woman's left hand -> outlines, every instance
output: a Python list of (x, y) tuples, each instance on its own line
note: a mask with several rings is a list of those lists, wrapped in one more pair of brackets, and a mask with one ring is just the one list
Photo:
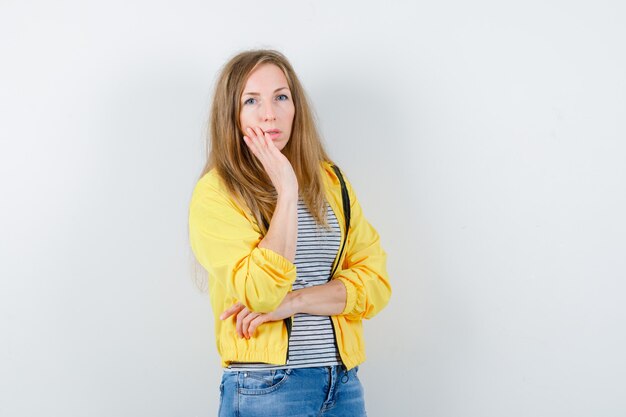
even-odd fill
[(236, 314), (236, 331), (239, 337), (244, 337), (248, 339), (253, 336), (255, 331), (258, 326), (266, 322), (282, 320), (295, 314), (293, 299), (293, 292), (289, 292), (277, 309), (269, 313), (259, 313), (251, 311), (240, 302), (234, 304), (220, 315), (220, 319), (224, 320)]

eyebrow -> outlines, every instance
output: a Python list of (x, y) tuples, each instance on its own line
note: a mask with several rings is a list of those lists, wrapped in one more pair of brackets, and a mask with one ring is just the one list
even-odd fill
[[(253, 92), (244, 92), (241, 96), (246, 95), (259, 96), (260, 94), (261, 93)], [(274, 92), (275, 93), (279, 91), (284, 89), (288, 89), (288, 87), (279, 87), (281, 88), (277, 88)]]

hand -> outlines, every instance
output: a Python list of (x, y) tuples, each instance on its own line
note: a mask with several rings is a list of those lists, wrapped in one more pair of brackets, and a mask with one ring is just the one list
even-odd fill
[(278, 194), (285, 193), (295, 193), (297, 196), (298, 186), (297, 177), (289, 161), (274, 144), (270, 136), (259, 127), (253, 129), (248, 127), (246, 131), (247, 135), (243, 136), (244, 141), (254, 155), (261, 163), (268, 175)]
[(240, 302), (234, 304), (220, 315), (220, 319), (224, 320), (236, 314), (236, 331), (239, 337), (244, 337), (248, 339), (253, 336), (255, 331), (258, 326), (266, 322), (282, 320), (295, 314), (292, 291), (284, 299), (277, 309), (269, 313), (260, 313), (252, 312)]

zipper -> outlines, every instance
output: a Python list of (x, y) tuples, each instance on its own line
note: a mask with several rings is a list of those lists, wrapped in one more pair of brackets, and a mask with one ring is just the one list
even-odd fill
[(330, 317), (331, 325), (333, 329), (333, 334), (337, 351), (342, 363), (341, 366), (343, 368), (344, 372), (347, 372), (347, 368), (344, 361), (343, 357), (341, 355), (341, 350), (338, 345), (336, 331), (334, 322), (332, 318), (333, 317)]
[(286, 355), (285, 364), (288, 364), (289, 358), (289, 346), (290, 336), (292, 331), (293, 321), (293, 317), (288, 317), (284, 319), (284, 322), (286, 326), (288, 335), (288, 343)]
[[(339, 355), (342, 363), (342, 367), (347, 373), (347, 369), (345, 365), (344, 360), (341, 356), (341, 351), (338, 344), (337, 339), (336, 329), (334, 321), (331, 316), (330, 319), (331, 325), (333, 329), (333, 334), (336, 348)], [(343, 252), (347, 239), (347, 229), (346, 234), (334, 268), (330, 275), (330, 279), (331, 281), (341, 259)]]
[[(336, 175), (340, 182), (342, 198), (342, 206), (345, 224), (344, 229), (344, 237), (342, 246), (333, 269), (330, 275), (330, 279), (333, 279), (334, 274), (341, 260), (345, 246), (347, 241), (351, 218), (350, 205), (350, 201), (345, 182), (340, 170), (337, 166), (333, 165), (332, 167)], [(347, 372), (347, 368), (337, 341), (336, 327), (332, 317), (330, 317), (331, 325), (333, 329), (333, 334), (338, 354), (341, 360), (344, 372)]]
[[(340, 262), (347, 240), (351, 217), (350, 206), (350, 201), (345, 182), (339, 168), (332, 164), (332, 167), (341, 183), (342, 205), (345, 223), (344, 229), (344, 237), (341, 249), (329, 277), (329, 281), (331, 280)], [(332, 317), (329, 317), (333, 331), (333, 335), (338, 354), (341, 360), (343, 370), (347, 373), (347, 368), (338, 345), (335, 325)], [(287, 364), (289, 360), (289, 341), (291, 334), (293, 323), (293, 317), (289, 317), (284, 319), (288, 335), (288, 343), (285, 364)], [(268, 222), (263, 217), (263, 221), (267, 229), (269, 226)]]

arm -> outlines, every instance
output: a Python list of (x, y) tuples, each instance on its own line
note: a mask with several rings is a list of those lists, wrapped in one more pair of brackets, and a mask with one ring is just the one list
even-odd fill
[(220, 285), (225, 286), (227, 294), (242, 303), (252, 311), (263, 313), (273, 311), (280, 305), (296, 277), (294, 261), (297, 236), (297, 212), (298, 184), (296, 175), (288, 159), (276, 148), (268, 134), (259, 127), (248, 127), (242, 139), (248, 148), (261, 163), (277, 192), (277, 203), (266, 235), (264, 239), (243, 212), (232, 200), (223, 186), (219, 187), (219, 178), (214, 171), (213, 176), (200, 182), (194, 191), (190, 208), (189, 226), (192, 249), (197, 259)]
[(330, 282), (325, 284), (301, 289), (288, 293), (278, 315), (287, 317), (297, 313), (305, 313), (317, 315), (343, 315), (355, 320), (368, 319), (374, 316), (384, 308), (388, 302), (391, 294), (391, 289), (386, 268), (386, 253), (381, 247), (379, 235), (364, 216), (361, 206), (350, 183), (344, 178), (351, 202), (351, 223), (346, 246), (346, 254), (338, 271)]
[(385, 307), (391, 294), (386, 268), (386, 254), (380, 245), (379, 235), (364, 217), (359, 203), (350, 185), (346, 182), (350, 194), (352, 219), (347, 245), (347, 251), (342, 263), (343, 267), (329, 283), (289, 292), (277, 309), (266, 314), (251, 313), (241, 303), (237, 303), (224, 311), (220, 317), (223, 320), (236, 314), (237, 332), (243, 337), (251, 337), (258, 326), (264, 322), (280, 320), (300, 312), (318, 315), (343, 315), (353, 320), (369, 319)]
[(293, 263), (295, 258), (298, 224), (297, 214), (298, 194), (298, 181), (290, 162), (275, 145), (265, 132), (259, 127), (252, 128), (248, 127), (246, 131), (249, 136), (244, 135), (243, 139), (250, 150), (261, 163), (277, 192), (277, 202), (266, 235), (258, 246), (269, 249), (280, 254)]
[(298, 313), (304, 313), (329, 316), (341, 313), (344, 309), (346, 298), (346, 289), (343, 283), (337, 280), (333, 280), (326, 284), (309, 287), (294, 291), (287, 294), (280, 305), (273, 312), (263, 313), (252, 312), (239, 301), (220, 314), (220, 319), (224, 320), (235, 315), (237, 333), (240, 337), (251, 338), (257, 327), (265, 322), (282, 320)]
[(341, 314), (345, 308), (347, 294), (345, 285), (340, 280), (332, 280), (325, 284), (301, 289), (289, 293), (290, 298), (293, 305), (292, 310), (296, 313), (305, 313), (315, 315), (323, 315), (328, 316)]
[[(279, 244), (266, 241), (267, 247), (262, 246), (262, 236), (253, 223), (228, 195), (215, 173), (210, 173), (198, 182), (192, 196), (189, 214), (189, 231), (191, 247), (200, 264), (206, 269), (214, 281), (214, 285), (224, 286), (231, 297), (240, 301), (253, 311), (266, 312), (275, 310), (289, 291), (296, 277), (296, 269), (294, 264), (282, 254), (277, 252)], [(283, 218), (279, 213), (278, 217), (274, 216), (269, 228), (277, 230), (275, 226)], [(285, 214), (289, 212), (289, 201), (285, 200)]]
[(370, 318), (379, 312), (387, 304), (391, 294), (386, 268), (386, 254), (380, 244), (379, 235), (366, 219), (355, 193), (350, 183), (346, 179), (346, 185), (350, 197), (351, 207), (351, 223), (346, 246), (346, 254), (342, 262), (342, 266), (330, 282), (325, 284), (301, 289), (289, 293), (285, 299), (287, 306), (284, 312), (305, 313), (316, 315), (345, 315), (352, 319)]
[(293, 194), (279, 194), (277, 200), (277, 204), (271, 220), (267, 234), (261, 241), (258, 246), (269, 249), (282, 255), (292, 263), (295, 261), (295, 254), (296, 250), (298, 225), (297, 212), (298, 197), (297, 192)]

